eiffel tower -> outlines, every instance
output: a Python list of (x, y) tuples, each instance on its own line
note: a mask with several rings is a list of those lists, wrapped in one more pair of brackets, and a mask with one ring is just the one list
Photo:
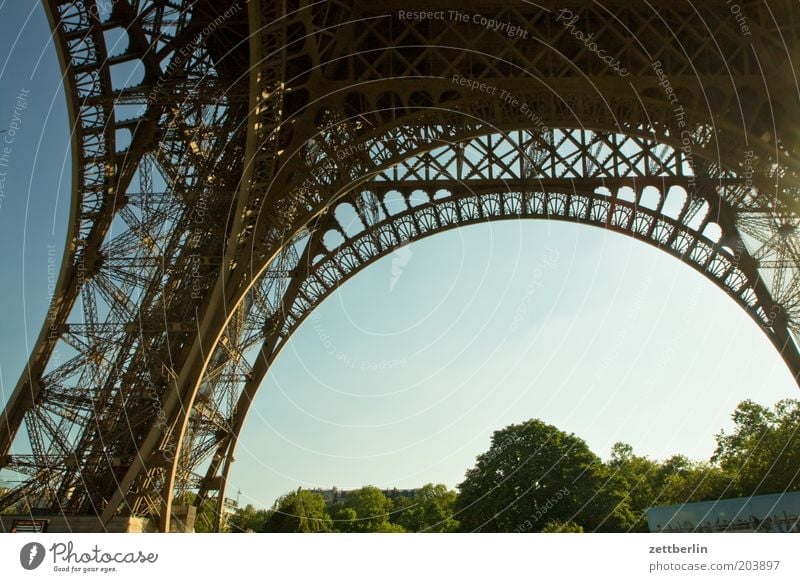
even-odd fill
[(221, 514), (237, 441), (255, 394), (287, 340), (322, 301), (367, 266), (410, 242), (464, 225), (523, 218), (570, 221), (620, 232), (668, 253), (714, 283), (745, 310), (775, 346), (795, 378), (800, 378), (799, 190), (800, 12), (790, 0), (550, 2), (440, 1), (435, 6), (415, 0), (374, 2), (259, 0), (44, 0), (63, 74), (72, 134), (72, 197), (64, 264), (42, 331), (0, 421), (0, 466), (27, 477), (0, 500), (0, 509), (26, 500), (38, 510), (72, 518), (91, 516), (94, 530), (105, 531), (114, 517), (146, 517), (160, 532), (180, 529), (179, 501), (192, 492), (193, 504), (216, 503)]

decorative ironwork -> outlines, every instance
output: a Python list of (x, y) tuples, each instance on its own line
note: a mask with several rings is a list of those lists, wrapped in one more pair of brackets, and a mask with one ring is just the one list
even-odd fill
[[(365, 8), (362, 3), (274, 1), (44, 0), (64, 73), (73, 137), (73, 196), (65, 262), (43, 331), (0, 422), (0, 465), (29, 477), (0, 501), (0, 509), (21, 500), (54, 513), (99, 514), (105, 524), (117, 512), (151, 516), (169, 532), (173, 499), (192, 490), (196, 504), (215, 497), (220, 510), (237, 440), (255, 393), (283, 345), (309, 314), (344, 281), (402, 245), (462, 225), (521, 218), (571, 221), (621, 232), (665, 251), (711, 280), (753, 317), (800, 380), (800, 253), (798, 242), (798, 83), (791, 73), (800, 24), (789, 0), (739, 2), (748, 24), (746, 33), (724, 2), (648, 4), (522, 3), (517, 6), (444, 2), (439, 19), (422, 21), (403, 2)], [(487, 14), (504, 28), (483, 23)]]

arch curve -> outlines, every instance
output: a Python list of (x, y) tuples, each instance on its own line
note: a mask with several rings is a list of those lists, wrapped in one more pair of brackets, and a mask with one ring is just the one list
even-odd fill
[[(531, 219), (564, 221), (612, 230), (658, 248), (695, 269), (731, 297), (767, 335), (795, 374), (799, 371), (797, 350), (784, 322), (776, 321), (775, 300), (754, 255), (739, 230), (740, 224), (727, 220), (726, 207), (737, 196), (746, 180), (730, 170), (714, 180), (702, 180), (684, 162), (680, 151), (644, 137), (568, 128), (553, 129), (544, 148), (540, 134), (532, 129), (482, 135), (411, 156), (339, 198), (296, 242), (290, 254), (279, 259), (250, 293), (249, 305), (261, 305), (263, 310), (250, 312), (258, 319), (251, 328), (262, 330), (239, 343), (241, 352), (258, 348), (238, 401), (228, 440), (220, 442), (204, 483), (225, 483), (236, 442), (258, 387), (283, 347), (309, 314), (340, 286), (363, 269), (405, 245), (462, 226), (505, 220)], [(329, 233), (337, 233), (338, 245), (327, 244)], [(277, 290), (278, 302), (265, 298)], [(528, 149), (536, 143), (536, 161)]]
[[(743, 50), (734, 20), (717, 13), (718, 6), (659, 5), (659, 18), (682, 23), (675, 37), (652, 34), (652, 7), (619, 2), (616, 25), (601, 6), (574, 6), (583, 23), (603, 23), (605, 49), (616, 54), (632, 76), (622, 79), (567, 33), (555, 14), (531, 3), (499, 8), (501, 16), (531, 29), (536, 39), (525, 44), (444, 21), (437, 31), (386, 16), (385, 7), (356, 3), (312, 3), (299, 7), (263, 0), (150, 3), (115, 2), (111, 14), (99, 14), (93, 0), (46, 0), (66, 80), (74, 131), (75, 178), (69, 243), (53, 323), (56, 340), (77, 356), (56, 364), (44, 330), (0, 430), (0, 466), (23, 467), (31, 478), (14, 495), (34, 491), (52, 507), (95, 513), (95, 499), (109, 500), (100, 510), (104, 524), (119, 510), (160, 517), (160, 528), (168, 531), (174, 491), (217, 491), (220, 505), (235, 445), (252, 396), (293, 329), (335, 286), (396, 245), (463, 224), (524, 217), (578, 221), (621, 231), (655, 245), (689, 263), (734, 296), (771, 337), (800, 379), (793, 334), (800, 329), (797, 138), (790, 122), (797, 111), (796, 93), (780, 81), (797, 35), (775, 35), (776, 18), (795, 31), (788, 0), (749, 12), (756, 51)], [(23, 419), (35, 446), (30, 459), (5, 454)], [(111, 82), (112, 68), (143, 64), (143, 82), (121, 87)], [(129, 42), (123, 53), (107, 49), (105, 32), (125, 25)], [(527, 109), (473, 88), (476, 81), (514, 95)], [(151, 166), (167, 178), (165, 192), (154, 192)], [(685, 117), (663, 89), (664, 78), (671, 83)], [(212, 457), (205, 478), (193, 473)], [(141, 191), (128, 187), (139, 174)]]

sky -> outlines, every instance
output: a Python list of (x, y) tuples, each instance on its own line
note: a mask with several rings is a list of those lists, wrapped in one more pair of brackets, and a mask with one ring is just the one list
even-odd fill
[[(746, 397), (767, 405), (800, 395), (780, 357), (760, 329), (729, 297), (694, 270), (650, 246), (597, 228), (544, 221), (513, 221), (461, 228), (412, 244), (370, 266), (326, 300), (287, 344), (259, 392), (240, 441), (227, 495), (258, 506), (270, 506), (277, 496), (298, 486), (353, 488), (368, 484), (404, 488), (438, 481), (454, 487), (488, 446), (492, 431), (535, 417), (582, 437), (599, 456), (607, 458), (614, 442), (626, 441), (638, 452), (660, 460), (676, 453), (704, 460), (714, 451), (714, 434), (731, 426), (730, 413)], [(3, 403), (16, 383), (43, 322), (48, 303), (48, 264), (63, 251), (70, 191), (69, 128), (56, 55), (41, 4), (0, 1), (0, 131), (10, 129), (18, 94), (24, 89), (27, 103), (14, 136), (0, 204), (0, 399)]]

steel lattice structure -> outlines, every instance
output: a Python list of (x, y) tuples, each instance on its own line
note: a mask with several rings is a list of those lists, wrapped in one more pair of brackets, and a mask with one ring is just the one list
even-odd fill
[[(790, 0), (740, 0), (737, 15), (724, 0), (703, 2), (515, 2), (439, 2), (440, 19), (420, 20), (414, 11), (432, 10), (419, 1), (372, 3), (330, 1), (242, 0), (44, 0), (63, 70), (72, 127), (73, 193), (68, 239), (58, 287), (38, 342), (0, 422), (0, 465), (30, 477), (0, 501), (0, 509), (25, 498), (60, 514), (99, 514), (105, 524), (116, 513), (151, 516), (169, 532), (173, 500), (180, 492), (197, 491), (196, 504), (213, 497), (221, 507), (237, 440), (257, 389), (288, 339), (316, 306), (358, 271), (405, 244), (461, 225), (520, 218), (564, 220), (621, 232), (663, 250), (697, 270), (731, 296), (769, 337), (795, 377), (800, 379), (800, 242), (799, 238), (800, 90), (793, 66), (800, 61), (800, 13)], [(116, 70), (139, 70), (141, 81), (116, 83)], [(494, 28), (486, 18), (511, 26)]]

